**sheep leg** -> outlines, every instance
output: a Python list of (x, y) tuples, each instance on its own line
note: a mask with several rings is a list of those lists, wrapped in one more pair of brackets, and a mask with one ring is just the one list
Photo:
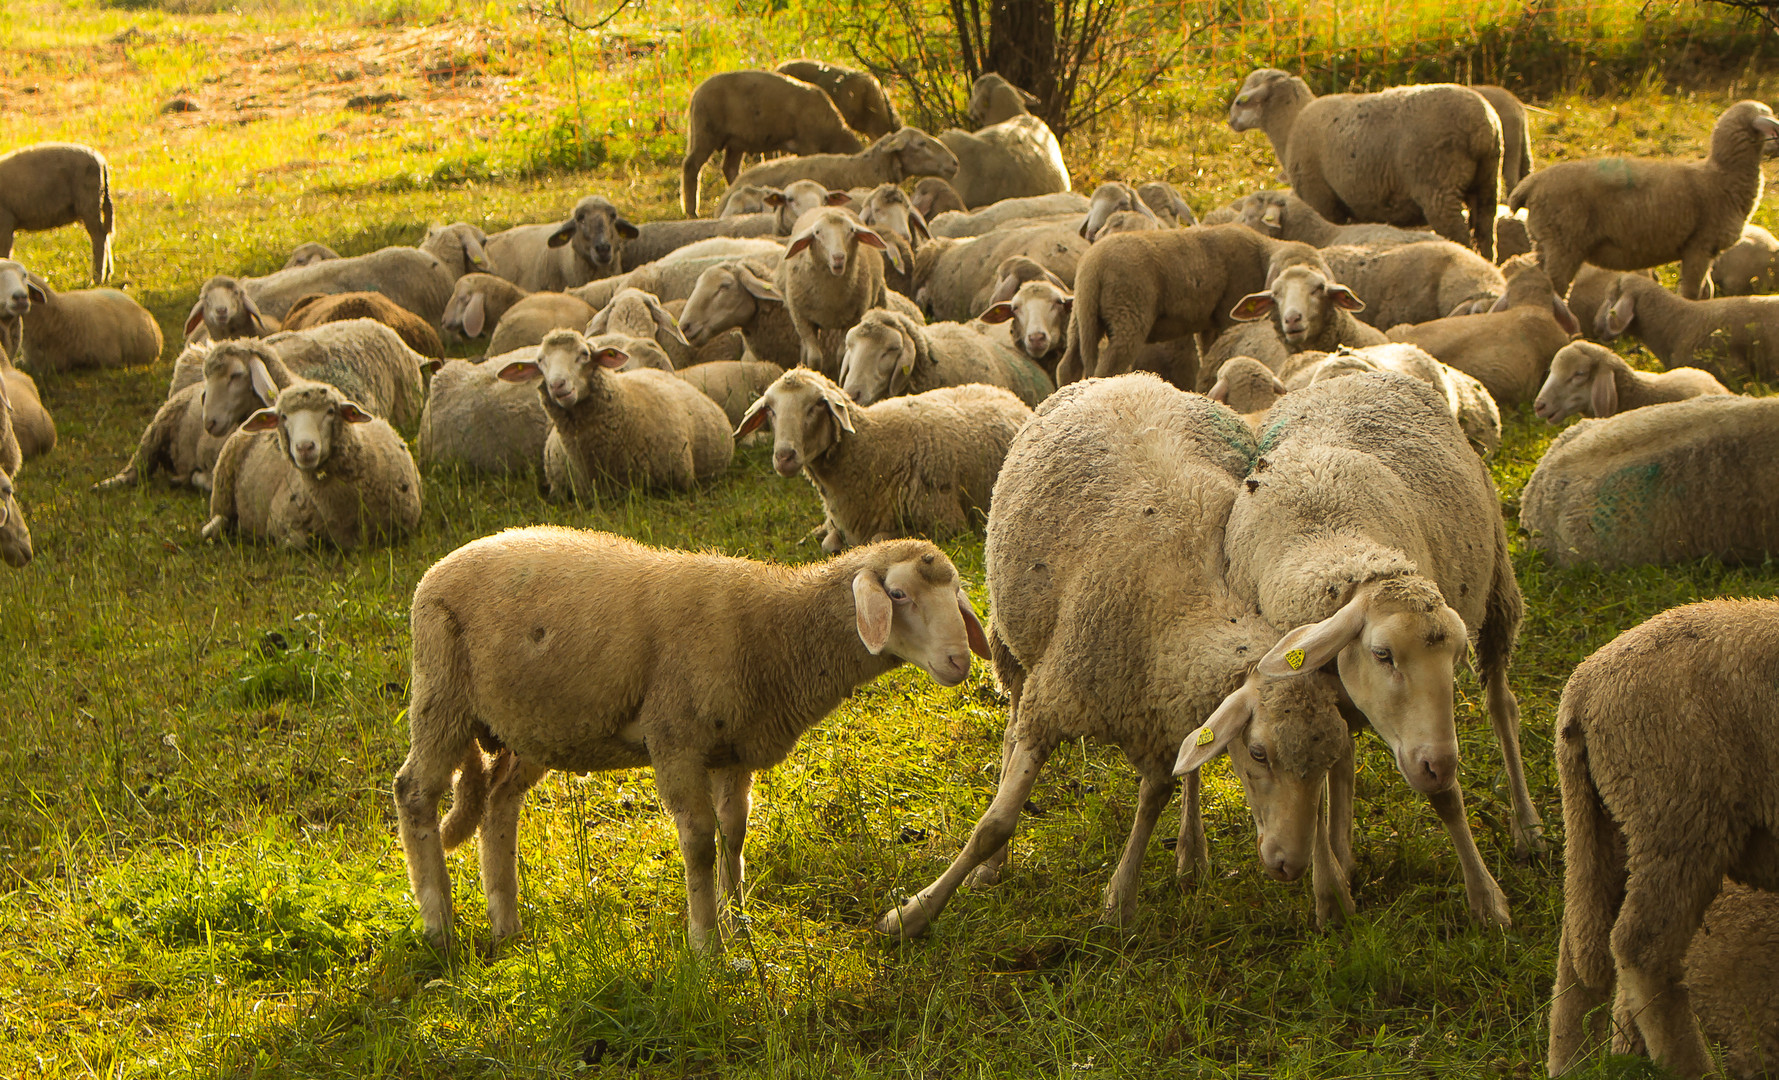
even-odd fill
[(735, 182), (741, 168), (743, 155), (739, 149), (733, 146), (725, 147), (722, 169), (727, 183), (732, 186)]
[(9, 216), (0, 219), (0, 258), (10, 258), (12, 253), (14, 241), (14, 223)]
[(799, 339), (800, 365), (829, 375), (828, 369), (824, 365), (824, 352), (818, 337), (819, 332), (813, 324), (802, 318), (796, 312), (791, 312), (792, 322)]
[(1580, 1064), (1583, 1057), (1606, 1038), (1607, 1010), (1603, 1007), (1614, 988), (1610, 982), (1602, 987), (1589, 985), (1582, 977), (1576, 960), (1573, 934), (1566, 925), (1560, 936), (1557, 977), (1552, 992), (1548, 1067), (1548, 1075), (1557, 1076)]
[(1449, 789), (1428, 796), (1454, 844), (1464, 877), (1468, 902), (1473, 919), (1486, 926), (1511, 927), (1511, 921), (1504, 893), (1486, 867), (1477, 848), (1468, 822), (1460, 785), (1455, 781)]
[(439, 826), (438, 803), (451, 783), (453, 769), (462, 754), (428, 753), (421, 743), (412, 748), (394, 780), (393, 789), (398, 821), (398, 830), (408, 869), (411, 888), (420, 911), (428, 940), (436, 949), (448, 947), (452, 934), (453, 912), (450, 882)]
[(695, 128), (693, 134), (689, 136), (687, 152), (682, 164), (682, 204), (686, 217), (697, 217), (700, 173), (704, 164), (714, 151), (714, 147), (708, 146), (697, 136)]
[[(1697, 1078), (1715, 1071), (1682, 980), (1684, 956), (1709, 904), (1719, 889), (1719, 873), (1701, 873), (1695, 851), (1715, 849), (1707, 842), (1688, 848), (1686, 855), (1635, 859), (1629, 876), (1632, 883), (1611, 934), (1611, 946), (1617, 969), (1617, 998), (1613, 1015), (1628, 1018), (1647, 1046), (1651, 1058), (1682, 1077)], [(1615, 1036), (1614, 1049), (1630, 1048), (1627, 1035)]]
[(1125, 926), (1134, 912), (1143, 856), (1154, 829), (1174, 790), (1175, 784), (1166, 766), (1160, 766), (1144, 774), (1140, 783), (1137, 810), (1123, 855), (1105, 891), (1102, 912), (1102, 921), (1115, 926)]
[(906, 940), (922, 935), (972, 869), (1009, 841), (1019, 814), (1044, 763), (1056, 745), (1052, 738), (1041, 741), (1021, 739), (1016, 746), (1008, 767), (1002, 774), (995, 797), (973, 830), (964, 848), (942, 875), (924, 890), (881, 917), (876, 926), (878, 933)]
[(1353, 805), (1355, 781), (1355, 750), (1353, 740), (1349, 737), (1341, 755), (1330, 769), (1328, 780), (1329, 822), (1328, 829), (1332, 850), (1349, 883), (1356, 867), (1352, 849)]
[(1534, 240), (1539, 262), (1551, 280), (1555, 294), (1566, 299), (1572, 282), (1583, 261), (1580, 257), (1564, 252), (1555, 252)]
[(1330, 841), (1331, 815), (1330, 811), (1331, 785), (1325, 780), (1323, 786), (1323, 797), (1319, 807), (1312, 870), (1318, 930), (1323, 930), (1331, 923), (1339, 925), (1354, 912), (1355, 907), (1351, 896), (1348, 875), (1339, 860)]
[(1491, 722), (1498, 742), (1502, 749), (1509, 780), (1515, 815), (1511, 828), (1515, 859), (1523, 859), (1546, 850), (1541, 818), (1529, 795), (1519, 740), (1521, 721), (1517, 701), (1508, 685), (1502, 665), (1487, 673), (1486, 695)]
[[(1480, 239), (1482, 233), (1477, 233), (1478, 243), (1473, 243), (1470, 227), (1464, 216), (1463, 200), (1454, 192), (1444, 191), (1433, 195), (1421, 202), (1422, 211), (1428, 223), (1438, 235), (1457, 244), (1481, 251)], [(1492, 250), (1492, 235), (1488, 246)]]
[(751, 807), (751, 792), (754, 776), (752, 769), (740, 766), (710, 770), (710, 789), (719, 827), (720, 857), (717, 866), (717, 883), (720, 894), (729, 900), (734, 911), (739, 913), (743, 899), (744, 865), (743, 852)]
[(102, 225), (88, 222), (86, 227), (91, 239), (93, 280), (95, 287), (104, 283), (110, 276), (109, 233), (104, 230)]
[[(1010, 844), (1004, 843), (971, 872), (965, 883), (969, 887), (990, 886), (998, 883), (1009, 853)], [(1003, 777), (1007, 775), (1016, 741), (1015, 727), (1011, 720), (1004, 730), (999, 775)], [(1017, 711), (1016, 701), (1013, 712)]]
[(517, 827), (525, 794), (549, 770), (506, 750), (497, 759), (479, 830), (479, 856), (483, 888), (493, 938), (497, 941), (516, 935), (521, 929), (517, 908)]
[(1712, 256), (1708, 249), (1692, 247), (1682, 251), (1681, 266), (1678, 282), (1678, 288), (1681, 296), (1687, 299), (1711, 299), (1715, 290), (1710, 278)]
[(720, 951), (721, 943), (717, 930), (717, 898), (715, 876), (717, 849), (717, 821), (712, 802), (708, 772), (699, 760), (663, 760), (655, 760), (657, 788), (677, 827), (680, 850), (685, 867), (688, 915), (688, 942), (693, 949), (713, 953)]
[(1208, 848), (1201, 813), (1201, 780), (1199, 771), (1195, 770), (1187, 774), (1184, 781), (1184, 794), (1176, 846), (1176, 880), (1182, 891), (1188, 891), (1195, 887), (1201, 878), (1209, 876)]

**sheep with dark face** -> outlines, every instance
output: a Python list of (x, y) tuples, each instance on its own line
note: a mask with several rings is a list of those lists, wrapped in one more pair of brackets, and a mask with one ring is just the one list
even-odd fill
[(629, 222), (608, 199), (598, 196), (583, 197), (566, 220), (555, 224), (517, 226), (489, 237), (483, 247), (490, 271), (529, 291), (561, 291), (624, 272), (624, 241), (638, 237), (638, 228)]

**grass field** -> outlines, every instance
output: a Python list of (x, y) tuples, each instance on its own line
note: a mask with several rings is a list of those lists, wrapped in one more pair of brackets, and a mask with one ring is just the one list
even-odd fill
[[(759, 784), (750, 847), (749, 933), (715, 963), (685, 952), (682, 865), (647, 772), (551, 776), (533, 792), (521, 831), (523, 940), (441, 958), (421, 941), (395, 834), (389, 781), (406, 752), (407, 602), (423, 570), (459, 544), (502, 527), (544, 521), (615, 530), (652, 543), (806, 562), (820, 504), (807, 483), (776, 478), (757, 449), (708, 492), (569, 508), (543, 503), (531, 483), (428, 474), (421, 534), (392, 551), (300, 554), (197, 540), (204, 500), (160, 485), (103, 497), (87, 488), (120, 467), (162, 396), (180, 325), (201, 280), (215, 272), (266, 273), (310, 238), (349, 254), (417, 240), (428, 222), (550, 220), (586, 191), (604, 193), (641, 220), (675, 216), (680, 110), (691, 79), (801, 51), (844, 60), (815, 6), (652, 4), (575, 45), (499, 3), (468, 11), (440, 0), (143, 5), (13, 0), (0, 10), (0, 148), (65, 137), (101, 146), (114, 165), (119, 279), (160, 321), (170, 345), (154, 369), (41, 378), (62, 442), (19, 478), (38, 559), (0, 580), (0, 1010), (0, 1076), (225, 1077), (702, 1076), (1512, 1076), (1540, 1075), (1560, 897), (1560, 856), (1510, 860), (1506, 782), (1473, 678), (1459, 681), (1463, 778), (1480, 845), (1513, 905), (1512, 931), (1472, 929), (1450, 845), (1375, 738), (1360, 742), (1357, 919), (1318, 935), (1307, 887), (1271, 884), (1256, 865), (1252, 822), (1224, 765), (1209, 769), (1212, 879), (1190, 896), (1175, 890), (1171, 855), (1150, 851), (1138, 919), (1121, 931), (1095, 924), (1098, 897), (1126, 836), (1136, 785), (1115, 750), (1065, 746), (1041, 779), (1000, 886), (961, 894), (925, 941), (888, 948), (867, 927), (895, 893), (925, 885), (955, 853), (992, 792), (1004, 703), (983, 667), (953, 691), (903, 669), (856, 693)], [(1775, 594), (1779, 566), (1557, 571), (1516, 543), (1515, 566), (1529, 605), (1514, 671), (1533, 795), (1562, 850), (1549, 729), (1564, 678), (1585, 654), (1655, 612), (1702, 597)], [(1187, 72), (1066, 146), (1081, 188), (1111, 176), (1171, 179), (1201, 212), (1265, 181), (1275, 168), (1265, 141), (1222, 125), (1228, 84)], [(1614, 152), (1693, 155), (1725, 103), (1763, 90), (1751, 67), (1719, 84), (1672, 89), (1655, 68), (1604, 97), (1579, 96), (1586, 78), (1533, 95), (1540, 160)], [(1519, 491), (1553, 432), (1526, 411), (1512, 418), (1494, 470), (1511, 526)], [(85, 285), (86, 237), (76, 229), (20, 236), (16, 255), (66, 289)], [(451, 859), (461, 929), (481, 946), (487, 937), (474, 859)], [(947, 546), (985, 609), (980, 539)], [(1657, 1075), (1638, 1061), (1601, 1059), (1593, 1076)], [(1624, 21), (1637, 4), (1601, 0), (1601, 18)], [(399, 95), (381, 108), (348, 108), (359, 94)], [(196, 99), (200, 112), (161, 113), (174, 94)]]

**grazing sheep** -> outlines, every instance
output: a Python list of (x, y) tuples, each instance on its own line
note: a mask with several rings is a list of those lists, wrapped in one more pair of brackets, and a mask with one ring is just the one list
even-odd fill
[[(1554, 1077), (1576, 1067), (1607, 1032), (1606, 1002), (1612, 999), (1613, 1049), (1621, 1054), (1641, 1042), (1653, 1060), (1682, 1078), (1716, 1073), (1683, 979), (1688, 952), (1710, 903), (1720, 894), (1725, 876), (1756, 888), (1779, 891), (1779, 784), (1779, 703), (1771, 673), (1779, 669), (1779, 603), (1769, 600), (1716, 600), (1669, 609), (1619, 636), (1580, 663), (1564, 687), (1556, 723), (1556, 755), (1567, 837), (1562, 928), (1550, 1020), (1549, 1073)], [(1738, 938), (1732, 944), (1746, 962), (1772, 962), (1756, 950), (1756, 940)], [(1743, 999), (1733, 1005), (1772, 1013), (1771, 997)], [(1646, 412), (1669, 414), (1679, 406)]]
[(562, 329), (578, 329), (585, 326), (597, 313), (598, 309), (575, 294), (549, 291), (541, 291), (525, 296), (506, 311), (491, 332), (487, 349), (487, 355), (502, 355), (525, 347), (538, 345), (552, 331)]
[(1055, 390), (1054, 385), (1044, 371), (983, 324), (938, 323), (927, 325), (895, 311), (872, 309), (847, 331), (839, 381), (847, 394), (864, 407), (893, 396), (922, 393), (939, 387), (984, 384), (1006, 388), (1032, 408)]
[(331, 248), (318, 242), (305, 242), (294, 249), (284, 265), (283, 269), (291, 269), (310, 265), (317, 262), (342, 258), (339, 254)]
[(1502, 423), (1496, 402), (1478, 380), (1443, 363), (1413, 345), (1390, 343), (1352, 349), (1343, 347), (1302, 368), (1287, 368), (1282, 381), (1291, 390), (1319, 381), (1364, 372), (1391, 371), (1417, 379), (1429, 385), (1446, 401), (1446, 407), (1477, 451), (1487, 457), (1501, 446)]
[[(1441, 240), (1438, 235), (1429, 231), (1403, 229), (1388, 225), (1372, 224), (1335, 225), (1290, 190), (1265, 190), (1238, 200), (1240, 223), (1275, 239), (1305, 243), (1318, 248), (1340, 245), (1373, 245), (1387, 247)], [(1452, 245), (1468, 252), (1468, 247)]]
[(1518, 256), (1505, 267), (1506, 290), (1488, 313), (1445, 318), (1421, 325), (1393, 327), (1387, 334), (1389, 340), (1414, 344), (1446, 364), (1479, 379), (1503, 411), (1534, 399), (1543, 383), (1551, 359), (1580, 328), (1573, 315), (1533, 256)]
[[(1002, 200), (976, 210), (953, 212), (941, 218), (938, 214), (923, 210), (932, 236), (959, 239), (981, 236), (1005, 227), (1020, 227), (1035, 224), (1056, 224), (1058, 219), (1073, 218), (1077, 220), (1090, 209), (1090, 200), (1074, 192), (1058, 192), (1049, 194)], [(914, 201), (919, 206), (918, 196)]]
[(707, 160), (719, 151), (724, 154), (723, 175), (730, 185), (736, 184), (743, 154), (789, 153), (795, 155), (858, 153), (864, 145), (848, 127), (834, 100), (821, 88), (777, 72), (742, 70), (713, 74), (701, 82), (691, 94), (687, 109), (687, 150), (682, 166), (682, 206), (687, 217), (697, 216), (700, 171)]
[[(1339, 225), (1355, 219), (1404, 226), (1428, 224), (1443, 238), (1462, 245), (1468, 240), (1485, 259), (1492, 258), (1503, 145), (1501, 124), (1493, 108), (1475, 90), (1450, 83), (1398, 87), (1371, 94), (1335, 94), (1317, 98), (1303, 80), (1278, 69), (1257, 69), (1248, 75), (1232, 104), (1229, 123), (1235, 131), (1263, 128), (1295, 192), (1325, 218)], [(1427, 132), (1439, 132), (1438, 141), (1430, 143)]]
[(497, 325), (504, 314), (530, 293), (495, 274), (472, 273), (458, 279), (440, 322), (441, 328), (448, 334), (464, 340), (480, 338), (485, 330)]
[(1725, 562), (1758, 562), (1779, 550), (1779, 450), (1779, 398), (1705, 396), (1575, 424), (1553, 441), (1521, 494), (1521, 523), (1555, 565), (1660, 565), (1711, 556)]
[(752, 404), (786, 370), (779, 365), (757, 360), (732, 360), (703, 363), (674, 372), (677, 376), (710, 398), (722, 408), (731, 426), (739, 427)]
[[(506, 531), (463, 546), (430, 568), (416, 590), (412, 612), (411, 749), (394, 782), (394, 799), (410, 880), (430, 940), (443, 947), (452, 939), (451, 889), (444, 853), (478, 831), (491, 930), (497, 940), (518, 933), (516, 830), (523, 793), (553, 767), (581, 771), (652, 766), (661, 800), (675, 818), (686, 868), (690, 945), (716, 951), (719, 892), (739, 907), (752, 774), (786, 758), (801, 735), (853, 690), (907, 660), (950, 687), (968, 677), (971, 651), (986, 655), (986, 643), (951, 561), (929, 541), (899, 540), (858, 549), (823, 563), (789, 568), (714, 554), (658, 550), (609, 534), (536, 526)], [(451, 812), (441, 825), (437, 805), (458, 770)], [(476, 742), (500, 748), (490, 767)]]
[(735, 433), (743, 438), (771, 419), (774, 443), (773, 468), (786, 478), (803, 471), (820, 494), (826, 517), (822, 548), (830, 553), (897, 535), (920, 534), (939, 540), (974, 529), (988, 509), (995, 478), (1014, 436), (1033, 413), (1005, 389), (980, 385), (946, 387), (861, 408), (829, 378), (809, 369), (791, 369), (774, 382), (749, 409)]
[(997, 73), (983, 73), (974, 80), (966, 111), (971, 122), (980, 128), (1000, 123), (1018, 116), (1030, 115), (1030, 108), (1041, 103), (1037, 97), (1011, 83)]
[(916, 128), (903, 127), (856, 154), (820, 154), (786, 157), (760, 163), (745, 170), (732, 181), (732, 185), (750, 184), (781, 189), (795, 180), (813, 180), (831, 190), (845, 190), (857, 187), (870, 188), (882, 183), (898, 183), (910, 176), (954, 177), (959, 167), (957, 159), (944, 144)]
[(639, 237), (639, 231), (604, 197), (588, 196), (579, 200), (570, 216), (560, 223), (518, 226), (488, 237), (484, 247), (488, 270), (529, 291), (561, 291), (624, 272), (626, 241)]
[(1623, 358), (1604, 346), (1577, 340), (1562, 348), (1552, 359), (1549, 372), (1535, 402), (1534, 413), (1554, 425), (1573, 414), (1604, 418), (1619, 412), (1706, 395), (1731, 393), (1714, 376), (1697, 368), (1678, 368), (1657, 374), (1632, 370)]
[(112, 242), (115, 224), (109, 181), (109, 167), (103, 155), (91, 147), (69, 143), (40, 143), (0, 155), (0, 260), (11, 257), (15, 232), (49, 230), (80, 221), (92, 241), (92, 273), (95, 286), (109, 280), (113, 271)]
[(1726, 296), (1764, 295), (1779, 291), (1779, 238), (1761, 226), (1749, 224), (1743, 226), (1740, 238), (1714, 260), (1710, 274), (1717, 295)]
[(956, 157), (957, 168), (946, 176), (967, 207), (974, 209), (1005, 199), (1071, 191), (1070, 178), (1055, 135), (1044, 121), (1033, 115), (1020, 114), (969, 133), (955, 128), (942, 132), (937, 138)]
[(880, 138), (903, 127), (902, 120), (879, 82), (866, 72), (808, 59), (798, 59), (779, 63), (775, 69), (778, 74), (818, 86), (828, 95), (848, 127), (872, 139)]
[(389, 327), (416, 353), (424, 357), (443, 358), (443, 344), (436, 329), (411, 312), (378, 293), (355, 292), (326, 295), (318, 294), (297, 300), (282, 320), (282, 329), (290, 333), (329, 323), (364, 318), (373, 320)]
[(485, 247), (488, 238), (484, 231), (473, 224), (460, 222), (442, 226), (429, 226), (426, 236), (418, 246), (420, 250), (436, 256), (444, 267), (447, 275), (453, 282), (472, 272), (486, 271), (489, 265)]
[(1514, 211), (1526, 209), (1528, 229), (1539, 257), (1559, 295), (1565, 295), (1576, 271), (1584, 261), (1608, 269), (1631, 271), (1681, 261), (1679, 293), (1690, 300), (1700, 297), (1714, 259), (1738, 241), (1762, 192), (1761, 158), (1769, 139), (1779, 138), (1779, 119), (1760, 101), (1741, 101), (1723, 111), (1713, 127), (1710, 154), (1703, 162), (1623, 158), (1566, 161), (1551, 165), (1526, 178), (1511, 193), (1507, 205)]
[(1010, 258), (1025, 257), (1052, 274), (1067, 287), (1074, 286), (1078, 269), (1090, 246), (1077, 230), (1078, 219), (1068, 218), (1045, 224), (1000, 229), (978, 237), (959, 239), (937, 238), (924, 245), (916, 255), (911, 280), (918, 302), (933, 318), (945, 321), (967, 321), (992, 303), (1001, 280), (1000, 269)]
[(1684, 981), (1704, 1036), (1724, 1046), (1726, 1071), (1738, 1080), (1752, 1080), (1770, 1073), (1779, 1059), (1779, 893), (1748, 888), (1726, 878), (1719, 894), (1708, 909), (1686, 955)]
[(1696, 365), (1729, 382), (1739, 385), (1751, 380), (1771, 382), (1779, 375), (1779, 296), (1749, 296), (1691, 300), (1675, 295), (1648, 277), (1626, 273), (1609, 283), (1594, 317), (1595, 336), (1604, 342), (1630, 331), (1667, 367)]
[(918, 180), (911, 197), (913, 204), (929, 222), (940, 215), (947, 213), (967, 213), (968, 209), (950, 183), (943, 178), (930, 176)]
[(624, 288), (637, 288), (654, 295), (664, 303), (689, 298), (702, 272), (711, 266), (742, 258), (765, 268), (769, 277), (775, 273), (784, 256), (785, 242), (777, 239), (713, 238), (677, 250), (664, 258), (625, 274), (589, 283), (569, 292), (597, 310)]
[(534, 359), (539, 349), (535, 346), (504, 356), (492, 356), (480, 364), (457, 360), (446, 361), (434, 372), (417, 439), (419, 461), (427, 467), (449, 466), (498, 475), (542, 470), (544, 449), (552, 428), (536, 389), (526, 383), (505, 382), (498, 375), (510, 363)]
[[(15, 568), (23, 567), (31, 561), (34, 553), (27, 522), (17, 502), (13, 479), (22, 464), (23, 454), (13, 429), (10, 384), (6, 379), (0, 378), (0, 560)], [(11, 368), (0, 350), (0, 375)]]
[(1352, 752), (1331, 679), (1269, 680), (1250, 675), (1253, 663), (1280, 635), (1230, 593), (1222, 578), (1221, 529), (1254, 443), (1227, 409), (1140, 375), (1073, 385), (1052, 399), (1018, 436), (996, 483), (984, 554), (993, 602), (989, 649), (998, 677), (1011, 699), (997, 793), (960, 854), (936, 881), (879, 919), (877, 931), (906, 939), (922, 934), (973, 870), (983, 882), (996, 881), (1018, 816), (1047, 757), (1065, 741), (1085, 737), (1118, 746), (1141, 776), (1138, 806), (1123, 855), (1103, 895), (1102, 918), (1122, 925), (1134, 914), (1141, 861), (1154, 828), (1182, 770), (1188, 785), (1175, 856), (1177, 876), (1188, 881), (1208, 872), (1208, 854), (1198, 810), (1198, 766), (1226, 750), (1257, 819), (1259, 857), (1269, 876), (1289, 882), (1314, 863), (1318, 923), (1352, 911), (1351, 898), (1319, 812), (1331, 765)]
[(1266, 288), (1243, 297), (1230, 311), (1231, 318), (1250, 325), (1234, 328), (1219, 336), (1206, 355), (1200, 378), (1208, 390), (1212, 374), (1227, 359), (1240, 355), (1254, 357), (1281, 371), (1292, 354), (1308, 351), (1330, 352), (1342, 346), (1366, 346), (1382, 344), (1386, 339), (1380, 331), (1357, 320), (1352, 313), (1364, 309), (1364, 304), (1348, 287), (1335, 281), (1325, 267), (1309, 263), (1291, 263), (1269, 273)]
[(1151, 181), (1138, 186), (1137, 191), (1140, 198), (1163, 226), (1179, 228), (1189, 227), (1197, 223), (1194, 213), (1177, 190), (1170, 184), (1164, 181)]
[(1489, 84), (1477, 84), (1470, 87), (1495, 110), (1502, 134), (1502, 152), (1500, 166), (1502, 192), (1511, 192), (1517, 184), (1534, 170), (1528, 123), (1525, 107), (1514, 94), (1503, 87)]
[(633, 339), (612, 335), (589, 340), (572, 330), (558, 330), (545, 338), (535, 359), (508, 361), (498, 375), (508, 382), (542, 381), (538, 391), (553, 427), (544, 447), (544, 492), (552, 498), (579, 500), (600, 491), (622, 490), (627, 487), (689, 489), (726, 471), (735, 447), (725, 414), (711, 399), (669, 373), (649, 368), (618, 373), (609, 370), (629, 363)]
[[(138, 447), (123, 469), (111, 477), (94, 484), (91, 490), (102, 491), (131, 487), (150, 478), (157, 469), (165, 469), (174, 486), (186, 486), (206, 491), (211, 489), (211, 472), (225, 442), (234, 429), (233, 424), (220, 435), (211, 435), (204, 427), (204, 384), (200, 382), (184, 386), (162, 403), (141, 436)], [(189, 346), (188, 349), (205, 349), (205, 346)]]
[(272, 405), (283, 388), (299, 381), (324, 382), (335, 387), (366, 410), (404, 428), (417, 422), (425, 402), (420, 370), (424, 358), (410, 350), (390, 328), (370, 319), (325, 324), (281, 340), (238, 339), (215, 344), (203, 356), (204, 428), (219, 438), (254, 412)]
[(1365, 299), (1367, 306), (1357, 317), (1383, 331), (1402, 324), (1425, 323), (1456, 315), (1489, 310), (1507, 289), (1502, 271), (1465, 246), (1430, 237), (1427, 241), (1395, 245), (1339, 245), (1322, 248), (1319, 255), (1338, 279)]
[[(312, 513), (304, 515), (307, 535), (292, 530), (268, 534), (272, 539), (289, 546), (304, 547), (313, 539), (324, 539), (344, 550), (396, 541), (417, 529), (421, 514), (421, 484), (415, 465), (402, 439), (384, 419), (374, 417), (331, 385), (299, 381), (281, 389), (274, 406), (258, 411), (241, 423), (241, 433), (271, 433), (279, 450), (293, 465)], [(240, 518), (239, 502), (244, 493), (226, 490), (236, 482), (225, 457), (218, 462), (211, 518), (201, 533), (212, 540)]]
[[(1474, 647), (1494, 731), (1501, 744), (1514, 811), (1510, 824), (1517, 855), (1541, 846), (1538, 813), (1531, 803), (1519, 750), (1519, 710), (1505, 677), (1523, 608), (1496, 493), (1487, 470), (1451, 416), (1447, 401), (1422, 381), (1387, 372), (1358, 374), (1312, 384), (1279, 400), (1263, 419), (1268, 442), (1231, 510), (1224, 541), (1231, 591), (1287, 634), (1259, 663), (1260, 673), (1282, 678), (1336, 664), (1346, 696), (1389, 746), (1409, 786), (1428, 797), (1456, 847), (1472, 917), (1483, 925), (1510, 925), (1506, 899), (1477, 852), (1464, 811), (1453, 710), (1454, 671)], [(1329, 777), (1334, 846), (1343, 866), (1350, 867), (1352, 775), (1342, 767)]]
[[(799, 337), (801, 365), (817, 370), (838, 371), (840, 358), (825, 347), (817, 332), (851, 329), (869, 309), (885, 306), (884, 255), (895, 256), (892, 248), (876, 233), (846, 211), (834, 208), (811, 210), (799, 223), (774, 282)], [(795, 258), (807, 250), (807, 258)]]
[(77, 290), (58, 293), (43, 278), (11, 260), (0, 260), (0, 294), (18, 296), (19, 280), (28, 301), (27, 308), (12, 315), (20, 324), (21, 359), (40, 374), (84, 369), (147, 365), (159, 359), (163, 342), (161, 332), (152, 315), (126, 294), (116, 289)]
[(1246, 417), (1263, 413), (1290, 391), (1273, 370), (1255, 358), (1237, 355), (1225, 361), (1216, 370), (1216, 380), (1206, 395), (1210, 400), (1228, 405), (1232, 410)]

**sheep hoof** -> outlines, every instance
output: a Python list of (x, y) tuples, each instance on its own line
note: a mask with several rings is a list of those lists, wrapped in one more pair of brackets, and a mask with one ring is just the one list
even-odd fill
[(1509, 929), (1512, 924), (1505, 895), (1496, 887), (1492, 887), (1486, 895), (1473, 901), (1470, 906), (1472, 918), (1481, 926), (1490, 928)]
[(917, 898), (885, 913), (875, 924), (875, 932), (883, 936), (905, 942), (924, 935), (931, 922)]
[(1127, 898), (1107, 898), (1101, 910), (1100, 921), (1107, 926), (1115, 928), (1123, 928), (1129, 925), (1134, 915), (1135, 907), (1135, 896)]
[(1356, 909), (1349, 893), (1343, 889), (1324, 894), (1318, 893), (1315, 898), (1317, 927), (1318, 933), (1342, 926)]
[(113, 490), (133, 486), (136, 482), (136, 473), (132, 470), (126, 470), (110, 478), (94, 483), (91, 489), (96, 492)]
[(209, 541), (214, 541), (220, 536), (226, 523), (224, 516), (219, 515), (211, 518), (202, 528), (200, 534), (203, 539)]
[(1547, 853), (1549, 844), (1545, 839), (1542, 826), (1535, 826), (1522, 832), (1515, 838), (1514, 855), (1516, 861), (1524, 862)]
[(989, 887), (998, 884), (1001, 878), (1002, 866), (985, 863), (975, 868), (966, 879), (965, 886), (971, 888)]

